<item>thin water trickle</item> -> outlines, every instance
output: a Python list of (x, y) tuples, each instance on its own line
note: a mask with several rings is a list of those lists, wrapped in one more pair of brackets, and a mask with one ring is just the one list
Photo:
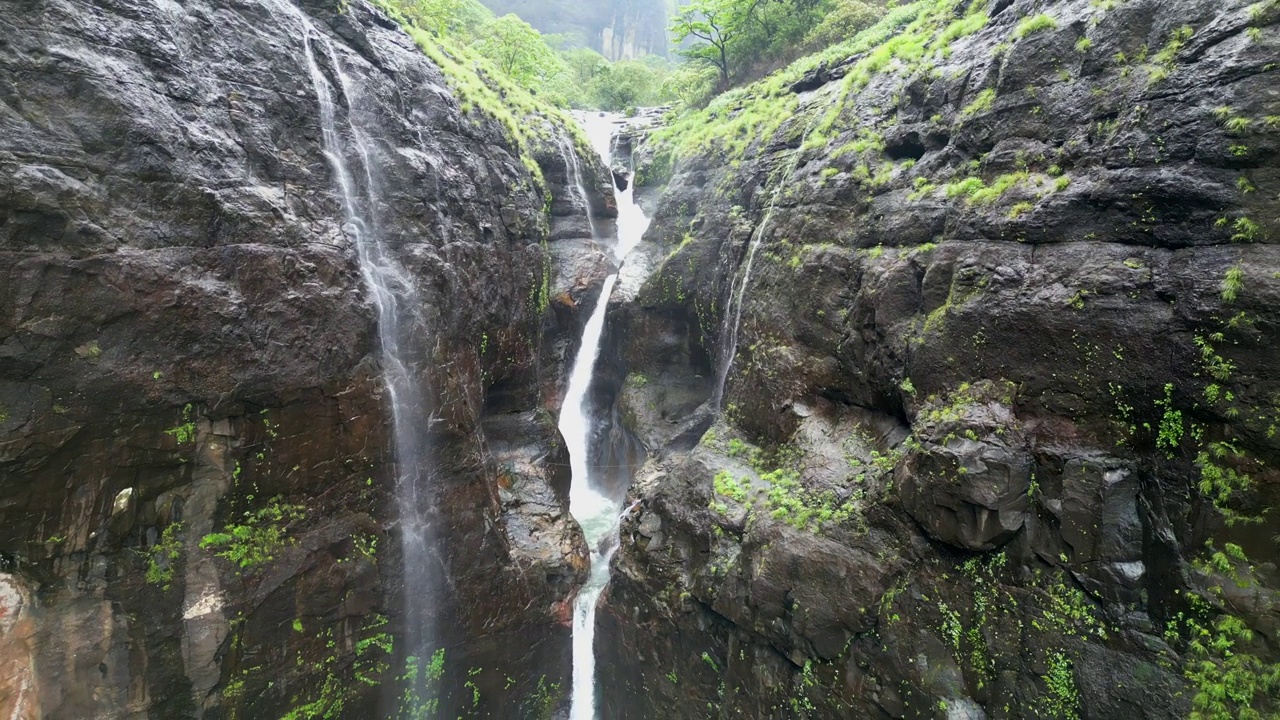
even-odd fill
[(712, 408), (717, 411), (721, 409), (726, 383), (736, 355), (743, 307), (757, 252), (763, 240), (764, 233), (772, 218), (778, 199), (782, 193), (785, 180), (793, 175), (809, 135), (822, 115), (816, 113), (802, 134), (799, 145), (792, 153), (787, 167), (775, 186), (761, 221), (750, 238), (746, 259), (739, 267), (731, 281), (728, 306), (722, 323), (721, 338), (726, 342), (717, 369), (717, 379), (711, 402)]
[[(427, 327), (418, 310), (424, 306), (412, 279), (390, 254), (377, 221), (379, 190), (369, 142), (349, 108), (345, 116), (350, 142), (345, 151), (332, 86), (316, 59), (313, 43), (324, 49), (326, 59), (342, 97), (350, 107), (355, 86), (346, 75), (331, 43), (299, 12), (295, 12), (307, 28), (304, 44), (306, 60), (319, 105), (324, 148), (344, 210), (344, 231), (351, 237), (358, 256), (361, 273), (377, 311), (379, 347), (392, 414), (397, 472), (396, 492), (403, 550), (406, 603), (406, 630), (410, 654), (429, 655), (432, 629), (430, 608), (425, 600), (431, 596), (436, 581), (430, 569), (437, 566), (422, 492), (429, 479), (425, 434), (429, 421), (424, 372), (412, 369), (429, 360)], [(363, 197), (347, 164), (348, 152), (359, 163), (364, 180)]]
[(600, 236), (595, 216), (584, 185), (579, 161), (572, 142), (568, 137), (562, 136), (559, 141), (561, 153), (565, 163), (570, 172), (578, 197), (583, 204), (584, 210), (588, 220), (592, 239), (599, 240)]
[[(610, 497), (599, 489), (599, 479), (590, 466), (592, 427), (598, 420), (589, 416), (587, 399), (602, 338), (609, 299), (619, 278), (616, 272), (606, 278), (594, 309), (585, 327), (579, 351), (574, 363), (560, 416), (559, 427), (568, 447), (571, 463), (570, 511), (582, 528), (590, 551), (590, 575), (575, 600), (572, 631), (573, 667), (570, 720), (595, 720), (597, 699), (594, 647), (595, 614), (598, 600), (608, 582), (610, 561), (618, 546), (617, 530), (621, 508), (620, 499)], [(616, 193), (619, 212), (614, 253), (621, 263), (638, 243), (648, 223), (630, 193)], [(594, 115), (578, 118), (607, 168), (614, 117)], [(577, 173), (576, 158), (572, 169)], [(579, 179), (579, 192), (583, 192)]]

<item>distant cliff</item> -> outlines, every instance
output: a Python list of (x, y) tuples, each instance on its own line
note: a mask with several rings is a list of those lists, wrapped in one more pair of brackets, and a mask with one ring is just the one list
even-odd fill
[(667, 37), (666, 32), (669, 0), (607, 0), (595, 3), (585, 3), (568, 0), (482, 0), (484, 4), (497, 14), (515, 13), (542, 32), (549, 34), (564, 33), (576, 41), (599, 52), (611, 60), (628, 59), (648, 54), (667, 55)]

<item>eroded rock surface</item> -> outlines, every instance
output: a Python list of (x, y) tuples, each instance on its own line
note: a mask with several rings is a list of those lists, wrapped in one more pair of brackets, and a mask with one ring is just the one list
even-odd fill
[[(613, 313), (624, 382), (617, 405), (654, 454), (637, 481), (596, 634), (608, 717), (1179, 718), (1210, 701), (1233, 662), (1269, 673), (1280, 657), (1275, 535), (1280, 417), (1275, 373), (1280, 293), (1280, 96), (1276, 95), (1280, 9), (1271, 4), (1120, 2), (926, 4), (936, 15), (899, 30), (915, 38), (795, 75), (795, 83), (723, 104), (714, 122), (738, 132), (723, 146), (688, 148), (676, 163), (658, 142), (632, 138), (637, 181), (662, 192), (643, 251), (659, 263), (651, 279)], [(715, 411), (717, 369), (727, 353), (736, 286), (753, 242), (759, 243), (721, 413)], [(1232, 718), (1246, 705), (1274, 713), (1274, 686), (1256, 685), (1222, 705)], [(1231, 643), (1229, 653), (1196, 649), (1200, 630)]]
[[(123, 717), (372, 716), (397, 710), (407, 651), (389, 641), (404, 632), (390, 419), (372, 307), (322, 142), (320, 112), (303, 45), (307, 40), (336, 96), (339, 114), (357, 118), (372, 160), (368, 182), (379, 185), (378, 230), (419, 287), (423, 303), (433, 423), (422, 429), (434, 451), (429, 503), (440, 540), (437, 594), (409, 600), (433, 607), (438, 644), (449, 648), (443, 684), (471, 705), (470, 678), (489, 712), (514, 712), (534, 694), (566, 687), (570, 647), (564, 608), (584, 573), (581, 533), (567, 516), (560, 440), (547, 420), (557, 409), (560, 369), (579, 330), (576, 310), (549, 311), (548, 301), (592, 283), (596, 268), (545, 273), (557, 243), (584, 236), (571, 230), (555, 234), (543, 209), (552, 194), (555, 225), (581, 226), (583, 202), (569, 203), (560, 146), (518, 149), (499, 123), (461, 109), (441, 73), (394, 23), (364, 2), (168, 2), (56, 0), (7, 4), (0, 16), (0, 508), (0, 711), (7, 717)], [(606, 170), (584, 157), (590, 202), (609, 213)], [(544, 185), (520, 161), (529, 152), (543, 165)], [(579, 250), (557, 252), (556, 268), (572, 268)]]

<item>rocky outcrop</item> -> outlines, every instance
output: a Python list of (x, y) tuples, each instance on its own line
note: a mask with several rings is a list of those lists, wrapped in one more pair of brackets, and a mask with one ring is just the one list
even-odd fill
[[(1261, 679), (1280, 661), (1275, 504), (1277, 496), (1276, 303), (1280, 298), (1280, 125), (1275, 87), (1280, 7), (1132, 0), (1120, 3), (921, 3), (894, 12), (876, 41), (851, 44), (848, 58), (795, 68), (635, 147), (639, 183), (664, 186), (645, 249), (657, 271), (610, 315), (619, 344), (620, 412), (655, 454), (631, 491), (640, 508), (627, 521), (598, 620), (597, 648), (609, 717), (1116, 718), (1236, 717), (1245, 704), (1274, 712), (1275, 685)], [(758, 244), (722, 411), (713, 406), (717, 372), (730, 344), (735, 298), (753, 242)], [(1222, 695), (1231, 678), (1249, 677), (1236, 695)]]
[[(406, 675), (419, 699), (504, 714), (529, 703), (552, 706), (568, 683), (567, 607), (584, 571), (585, 547), (567, 512), (563, 447), (554, 428), (561, 365), (578, 333), (573, 307), (552, 312), (548, 306), (580, 279), (571, 271), (552, 279), (546, 199), (567, 196), (558, 146), (518, 147), (499, 123), (460, 108), (441, 73), (393, 22), (365, 3), (308, 2), (300, 11), (283, 0), (226, 3), (54, 2), (8, 4), (0, 17), (0, 464), (0, 709), (9, 717), (365, 717), (396, 712)], [(380, 187), (380, 231), (420, 289), (431, 342), (432, 425), (420, 429), (435, 450), (430, 503), (440, 543), (437, 593), (407, 600), (432, 607), (444, 664), (405, 657), (398, 529), (387, 393), (382, 381), (374, 314), (322, 142), (319, 109), (302, 45), (309, 40), (334, 88), (339, 72), (352, 84)], [(520, 155), (541, 160), (547, 184), (532, 178)], [(592, 201), (605, 208), (604, 180), (595, 180)], [(560, 219), (581, 212), (554, 202)]]

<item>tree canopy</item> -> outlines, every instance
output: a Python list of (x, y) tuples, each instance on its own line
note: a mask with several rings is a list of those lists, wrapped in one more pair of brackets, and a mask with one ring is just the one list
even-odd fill
[(481, 28), (474, 46), (477, 51), (494, 62), (499, 69), (518, 83), (534, 90), (537, 83), (548, 80), (564, 69), (563, 64), (542, 38), (540, 33), (514, 14), (508, 14), (494, 20)]
[(671, 25), (673, 40), (686, 45), (680, 53), (692, 63), (699, 63), (715, 68), (718, 74), (718, 89), (722, 91), (735, 82), (764, 74), (808, 51), (838, 42), (868, 26), (880, 15), (880, 0), (865, 2), (861, 0), (695, 0), (678, 11)]

